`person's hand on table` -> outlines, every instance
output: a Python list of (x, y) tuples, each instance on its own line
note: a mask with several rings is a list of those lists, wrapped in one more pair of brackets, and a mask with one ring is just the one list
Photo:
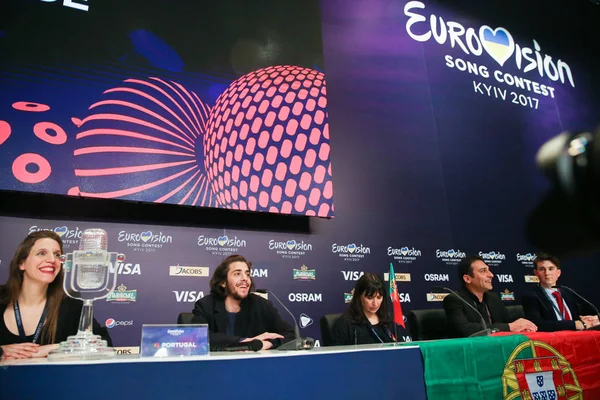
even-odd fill
[(42, 358), (47, 357), (49, 352), (52, 350), (56, 349), (60, 346), (57, 344), (49, 344), (51, 345), (47, 345), (39, 346), (38, 351), (34, 354), (31, 356), (34, 358)]
[(600, 325), (600, 323), (597, 315), (595, 316), (582, 316), (580, 317), (583, 322), (585, 323), (587, 328), (589, 328), (595, 326)]
[(261, 334), (251, 338), (247, 338), (240, 341), (240, 342), (244, 343), (245, 342), (249, 342), (255, 340), (260, 340), (262, 343), (262, 349), (260, 350), (267, 350), (272, 348), (273, 347), (273, 343), (268, 340), (281, 339), (285, 338), (281, 334), (265, 332)]
[(537, 327), (534, 323), (526, 319), (522, 318), (519, 319), (511, 323), (509, 323), (509, 328), (511, 332), (536, 332), (538, 328)]
[(19, 344), (1, 345), (3, 352), (2, 360), (19, 359), (31, 358), (38, 352), (40, 347), (38, 344), (30, 343), (17, 343)]

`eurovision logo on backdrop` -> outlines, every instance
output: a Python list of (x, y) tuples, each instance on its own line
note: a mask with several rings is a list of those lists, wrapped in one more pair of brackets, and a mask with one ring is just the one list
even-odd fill
[(351, 243), (346, 245), (340, 245), (334, 242), (331, 247), (332, 254), (336, 254), (345, 261), (353, 262), (360, 261), (365, 258), (366, 255), (370, 255), (370, 248), (360, 244)]
[(78, 227), (73, 228), (66, 225), (58, 226), (53, 228), (47, 227), (41, 227), (37, 225), (33, 225), (29, 227), (28, 234), (35, 232), (44, 230), (51, 231), (55, 232), (62, 240), (64, 249), (67, 250), (72, 248), (72, 246), (78, 246), (80, 240), (84, 229), (81, 229)]
[(482, 257), (486, 264), (491, 267), (498, 266), (503, 262), (506, 258), (505, 254), (496, 251), (484, 252), (481, 251), (477, 254), (481, 257)]
[(271, 239), (268, 243), (268, 249), (273, 252), (280, 256), (284, 259), (297, 259), (301, 257), (301, 256), (305, 256), (307, 252), (312, 252), (313, 248), (312, 244), (303, 241), (299, 241), (292, 239), (285, 241), (279, 241)]
[(391, 246), (387, 248), (387, 255), (391, 257), (399, 263), (410, 264), (417, 260), (418, 257), (421, 257), (422, 254), (420, 250), (414, 248), (414, 247), (410, 248), (406, 246), (399, 248), (395, 248)]
[(129, 248), (135, 252), (154, 252), (161, 249), (166, 245), (173, 243), (173, 237), (170, 235), (161, 231), (157, 232), (152, 232), (151, 230), (143, 231), (129, 231), (123, 230), (118, 233), (117, 239), (119, 243), (124, 243)]
[(441, 260), (445, 264), (450, 266), (454, 266), (458, 264), (462, 259), (466, 257), (465, 253), (459, 250), (450, 249), (448, 250), (444, 250), (436, 249), (436, 258)]
[(231, 237), (227, 235), (213, 236), (199, 235), (197, 239), (197, 245), (207, 251), (216, 256), (226, 257), (235, 254), (239, 254), (241, 249), (245, 249), (247, 246), (247, 241), (242, 238), (238, 238), (237, 236)]
[(502, 377), (502, 381), (504, 400), (568, 400), (583, 400), (583, 392), (575, 372), (566, 358), (554, 348), (546, 343), (539, 341), (529, 340), (517, 346), (507, 360)]
[[(527, 46), (517, 43), (510, 32), (501, 26), (495, 28), (485, 25), (478, 27), (463, 26), (461, 23), (427, 12), (425, 3), (418, 1), (408, 1), (404, 8), (404, 13), (407, 18), (405, 28), (407, 33), (413, 40), (423, 43), (433, 40), (439, 44), (464, 53), (464, 57), (456, 57), (449, 54), (444, 56), (445, 67), (475, 76), (472, 89), (476, 94), (491, 97), (525, 107), (538, 109), (540, 97), (555, 98), (555, 87), (548, 84), (553, 83), (575, 87), (575, 82), (570, 66), (563, 60), (544, 53), (539, 42), (534, 39)], [(505, 71), (509, 67), (520, 72), (515, 74)], [(500, 68), (489, 65), (490, 59), (496, 62)]]
[(536, 254), (534, 253), (528, 253), (524, 254), (518, 253), (516, 255), (516, 260), (524, 266), (527, 267), (533, 267), (533, 262), (536, 258)]

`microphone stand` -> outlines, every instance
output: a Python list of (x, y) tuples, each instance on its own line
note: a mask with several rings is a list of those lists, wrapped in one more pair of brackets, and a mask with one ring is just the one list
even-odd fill
[(596, 317), (597, 315), (600, 319), (600, 314), (597, 308), (593, 304), (583, 297), (577, 293), (577, 292), (570, 288), (566, 286), (562, 285), (557, 285), (553, 287), (555, 287), (561, 289), (566, 289), (582, 300), (593, 308), (596, 313)]
[(489, 328), (488, 328), (482, 315), (475, 307), (461, 297), (458, 293), (451, 289), (446, 287), (434, 287), (435, 289), (442, 290), (449, 292), (457, 297), (461, 301), (469, 307), (475, 311), (480, 318), (481, 325), (483, 329), (472, 334), (467, 337), (489, 336), (493, 331)]
[(292, 351), (303, 350), (308, 350), (313, 348), (314, 344), (314, 339), (310, 338), (302, 338), (300, 335), (299, 326), (294, 316), (291, 312), (279, 299), (272, 291), (268, 291), (265, 289), (257, 289), (256, 292), (265, 294), (270, 293), (277, 301), (287, 312), (292, 318), (294, 322), (294, 340), (285, 343), (277, 347), (276, 350), (285, 351), (294, 350)]

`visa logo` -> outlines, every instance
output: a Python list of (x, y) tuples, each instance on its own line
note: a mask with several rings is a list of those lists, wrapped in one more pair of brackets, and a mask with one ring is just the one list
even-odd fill
[(173, 291), (176, 297), (176, 301), (179, 303), (180, 302), (195, 302), (204, 297), (203, 291)]
[(362, 271), (341, 271), (343, 275), (345, 281), (357, 281), (360, 277), (364, 275), (364, 272)]
[(499, 282), (504, 283), (513, 283), (513, 280), (512, 275), (504, 274), (498, 274), (497, 277)]

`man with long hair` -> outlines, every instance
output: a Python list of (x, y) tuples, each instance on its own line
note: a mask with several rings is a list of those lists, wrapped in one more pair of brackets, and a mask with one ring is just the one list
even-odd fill
[(196, 302), (193, 312), (194, 316), (192, 323), (197, 324), (208, 324), (211, 349), (222, 349), (229, 346), (260, 339), (262, 343), (262, 350), (274, 348), (287, 341), (294, 339), (294, 331), (291, 325), (285, 322), (280, 316), (270, 301), (251, 293), (255, 287), (251, 277), (251, 263), (241, 255), (231, 255), (221, 262), (215, 271), (210, 281), (210, 295), (204, 297)]

